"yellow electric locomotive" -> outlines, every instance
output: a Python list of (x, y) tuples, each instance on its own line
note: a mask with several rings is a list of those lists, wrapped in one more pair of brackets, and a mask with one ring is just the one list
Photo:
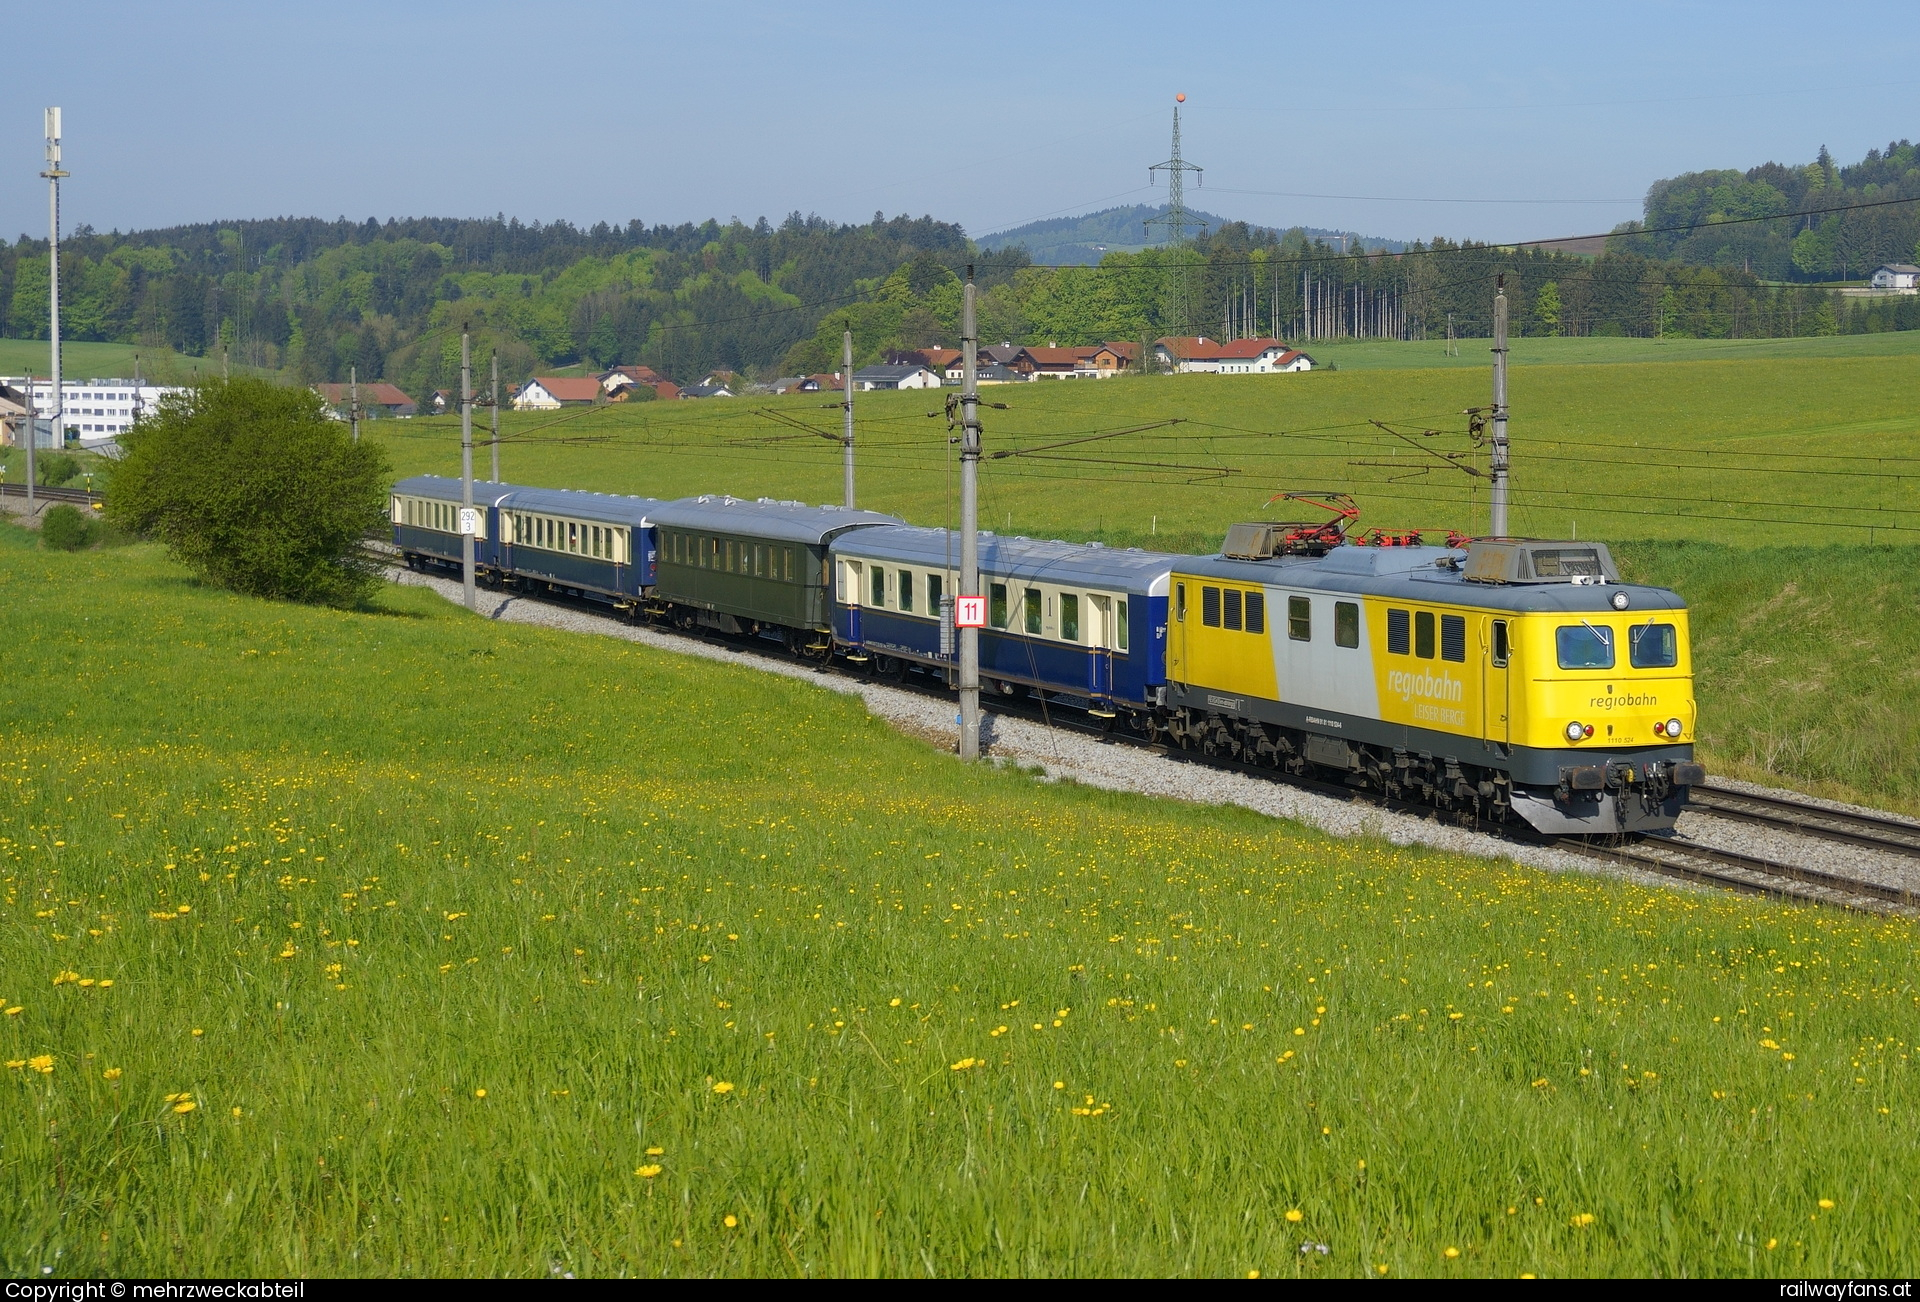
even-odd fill
[(1492, 823), (1519, 819), (1546, 834), (1594, 834), (1669, 829), (1703, 768), (1692, 760), (1695, 719), (1685, 604), (1670, 590), (1621, 583), (1607, 547), (1589, 542), (1474, 540), (1459, 548), (1341, 545), (1292, 550), (1286, 525), (1235, 525), (1220, 556), (1176, 560), (1171, 573), (1166, 705), (1149, 724), (1177, 743), (1301, 773), (1337, 775), (1350, 784)]

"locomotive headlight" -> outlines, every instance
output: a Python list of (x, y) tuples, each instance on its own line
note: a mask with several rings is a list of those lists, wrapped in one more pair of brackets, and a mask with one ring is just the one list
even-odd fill
[(1677, 718), (1670, 718), (1666, 723), (1666, 736), (1670, 738), (1677, 738), (1681, 735), (1683, 726), (1681, 720)]
[(1564, 731), (1568, 740), (1572, 742), (1579, 742), (1587, 733), (1587, 729), (1582, 723), (1575, 721), (1569, 723)]
[(1629, 594), (1623, 590), (1613, 594), (1611, 598), (1611, 604), (1615, 610), (1626, 610), (1630, 603)]

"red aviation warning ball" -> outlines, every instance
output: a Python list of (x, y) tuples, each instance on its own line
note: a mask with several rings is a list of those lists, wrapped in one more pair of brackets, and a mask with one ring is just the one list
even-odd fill
[(1176, 93), (1176, 102), (1181, 103), (1185, 103), (1186, 96), (1184, 92)]

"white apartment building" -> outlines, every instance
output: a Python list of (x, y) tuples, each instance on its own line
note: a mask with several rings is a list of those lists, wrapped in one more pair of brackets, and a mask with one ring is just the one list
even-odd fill
[[(179, 390), (174, 387), (116, 378), (62, 379), (64, 429), (84, 444), (107, 440), (127, 431), (141, 414), (153, 412), (162, 396)], [(65, 441), (51, 436), (47, 423), (52, 417), (52, 383), (47, 378), (0, 377), (0, 384), (31, 393), (33, 412), (44, 431), (40, 439), (44, 447)]]

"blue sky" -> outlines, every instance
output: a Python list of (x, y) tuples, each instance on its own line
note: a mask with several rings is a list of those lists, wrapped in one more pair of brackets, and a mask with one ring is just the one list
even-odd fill
[(1437, 233), (1515, 240), (1599, 231), (1635, 215), (1649, 182), (1683, 170), (1809, 160), (1823, 142), (1843, 161), (1920, 128), (1920, 41), (1909, 9), (1888, 4), (1375, 4), (1362, 6), (765, 4), (458, 4), (112, 3), (69, 0), (9, 12), (9, 53), (0, 83), (0, 232), (46, 234), (40, 108), (58, 102), (66, 121), (65, 223), (107, 229), (274, 215), (480, 215), (660, 222), (814, 212), (839, 220), (928, 212), (980, 234), (1029, 220), (1152, 199), (1146, 165), (1166, 157), (1173, 92), (1187, 92), (1186, 155), (1207, 169), (1190, 202), (1226, 215), (1411, 238)]

